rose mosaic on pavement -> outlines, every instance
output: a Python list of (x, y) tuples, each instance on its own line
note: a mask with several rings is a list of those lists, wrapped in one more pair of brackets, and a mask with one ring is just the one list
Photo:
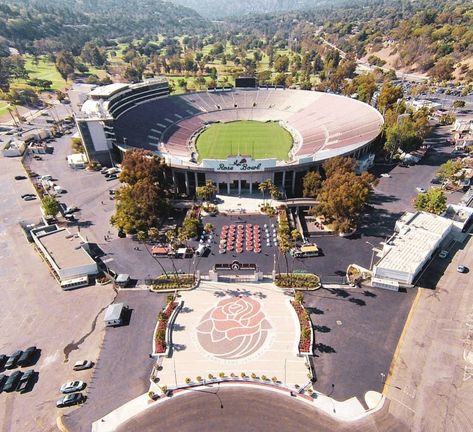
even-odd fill
[(268, 337), (271, 326), (261, 308), (261, 304), (257, 300), (247, 297), (240, 296), (223, 299), (212, 309), (205, 313), (196, 329), (197, 339), (202, 348), (210, 354), (220, 359), (231, 360), (236, 360), (248, 357), (262, 348)]

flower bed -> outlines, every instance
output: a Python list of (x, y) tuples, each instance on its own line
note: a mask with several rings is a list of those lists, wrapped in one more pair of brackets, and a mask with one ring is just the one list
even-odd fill
[(294, 299), (295, 300), (291, 300), (291, 304), (296, 312), (299, 320), (300, 326), (300, 338), (298, 348), (300, 354), (312, 354), (312, 340), (313, 336), (312, 327), (311, 323), (310, 318), (302, 303)]
[(187, 288), (192, 288), (195, 283), (195, 279), (194, 275), (188, 274), (177, 274), (179, 275), (172, 274), (168, 274), (168, 276), (164, 275), (160, 276), (153, 280), (151, 290), (155, 291), (166, 290), (171, 290)]
[(165, 353), (167, 348), (166, 341), (166, 332), (169, 319), (174, 311), (178, 304), (173, 297), (172, 299), (158, 316), (158, 322), (157, 327), (155, 333), (155, 353), (160, 354)]
[(275, 280), (275, 285), (281, 288), (292, 288), (311, 289), (315, 289), (320, 287), (320, 279), (317, 275), (309, 273), (282, 273), (276, 275)]

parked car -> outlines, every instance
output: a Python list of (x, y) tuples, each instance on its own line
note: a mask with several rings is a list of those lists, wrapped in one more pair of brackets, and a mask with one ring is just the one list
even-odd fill
[(0, 374), (0, 393), (3, 389), (3, 385), (5, 381), (7, 378), (8, 377), (4, 374)]
[(19, 371), (14, 371), (7, 379), (3, 387), (3, 391), (10, 392), (15, 391), (17, 388), (20, 380), (23, 374), (23, 372)]
[(27, 178), (27, 177), (22, 175), (18, 175), (13, 178), (16, 180), (23, 180)]
[(85, 383), (83, 381), (77, 380), (76, 381), (72, 381), (64, 383), (61, 387), (60, 390), (61, 392), (66, 394), (71, 393), (73, 393), (81, 390), (85, 387)]
[(422, 187), (416, 187), (416, 190), (420, 193), (426, 193), (426, 189)]
[(71, 206), (73, 207), (67, 207), (65, 211), (64, 212), (65, 214), (69, 214), (79, 211), (79, 208), (75, 206)]
[(438, 257), (439, 255), (439, 258), (444, 259), (447, 257), (449, 252), (447, 250), (443, 250), (439, 253)]
[(24, 351), (19, 358), (17, 362), (17, 365), (22, 367), (27, 366), (29, 365), (36, 351), (36, 347), (35, 346), (31, 346)]
[(460, 273), (466, 273), (468, 270), (466, 266), (462, 265), (458, 265), (457, 270)]
[(75, 405), (83, 401), (84, 397), (81, 393), (72, 393), (74, 394), (69, 394), (62, 397), (56, 402), (56, 406), (59, 408), (71, 406)]
[(0, 367), (1, 369), (6, 362), (8, 358), (8, 356), (4, 354), (0, 354)]
[(29, 194), (22, 199), (25, 201), (31, 201), (36, 199), (36, 196), (32, 194)]
[(5, 364), (5, 369), (12, 369), (16, 367), (17, 365), (18, 360), (23, 353), (23, 351), (21, 350), (17, 350), (10, 356)]
[(35, 374), (35, 371), (32, 369), (27, 371), (20, 377), (19, 383), (16, 390), (22, 393), (25, 392), (29, 385)]
[(85, 360), (81, 360), (83, 361), (78, 361), (74, 364), (73, 369), (75, 371), (79, 371), (88, 369), (94, 366), (92, 361)]

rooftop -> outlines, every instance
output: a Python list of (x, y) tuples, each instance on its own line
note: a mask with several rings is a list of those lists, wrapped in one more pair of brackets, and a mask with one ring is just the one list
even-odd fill
[(419, 212), (415, 213), (405, 213), (396, 224), (397, 232), (388, 241), (383, 251), (385, 254), (375, 266), (394, 271), (412, 273), (418, 269), (420, 264), (424, 263), (431, 255), (432, 251), (451, 229), (452, 225), (451, 221), (443, 217), (427, 213)]
[(95, 263), (95, 262), (83, 248), (84, 242), (78, 234), (74, 234), (66, 229), (59, 229), (49, 232), (38, 230), (35, 233), (38, 239), (47, 251), (56, 264), (60, 269), (87, 265)]

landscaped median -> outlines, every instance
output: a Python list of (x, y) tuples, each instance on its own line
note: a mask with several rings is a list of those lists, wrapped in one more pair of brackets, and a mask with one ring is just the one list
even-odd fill
[(153, 355), (158, 356), (162, 355), (167, 356), (171, 346), (171, 333), (173, 324), (177, 314), (182, 306), (182, 302), (177, 302), (175, 295), (169, 295), (167, 298), (167, 303), (163, 310), (158, 314), (158, 318), (153, 337)]
[(302, 293), (297, 292), (293, 299), (290, 302), (296, 313), (299, 321), (300, 329), (300, 335), (298, 347), (299, 355), (313, 355), (313, 332), (312, 325), (309, 314), (305, 309), (303, 305), (303, 297)]
[(150, 284), (151, 286), (150, 290), (156, 292), (171, 291), (194, 288), (197, 285), (198, 279), (194, 274), (176, 274), (168, 273), (170, 274), (160, 276), (152, 280)]
[(320, 277), (315, 274), (309, 273), (280, 273), (275, 275), (275, 279), (274, 282), (277, 287), (284, 288), (288, 288), (306, 290), (314, 290), (321, 287)]

